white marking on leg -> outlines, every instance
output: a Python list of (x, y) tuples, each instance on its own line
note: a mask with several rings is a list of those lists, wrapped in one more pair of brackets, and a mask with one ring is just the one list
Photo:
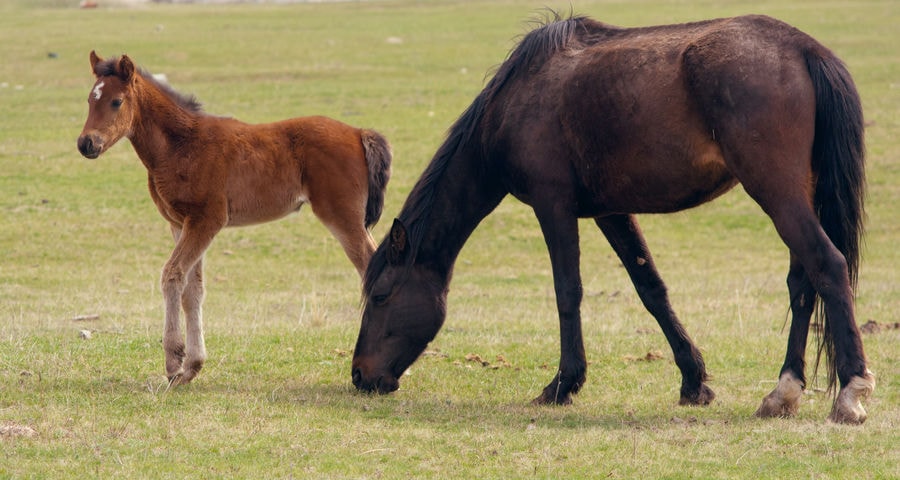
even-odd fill
[(870, 396), (874, 390), (876, 384), (874, 375), (871, 371), (867, 370), (864, 377), (854, 376), (851, 380), (839, 393), (836, 399), (831, 413), (827, 419), (832, 422), (847, 424), (861, 424), (867, 419), (867, 413), (862, 404), (861, 400)]
[(105, 85), (105, 82), (101, 80), (95, 86), (93, 90), (93, 93), (95, 100), (99, 100), (101, 98), (102, 94), (102, 89)]
[(759, 417), (788, 417), (796, 415), (798, 410), (803, 389), (803, 384), (790, 372), (784, 372), (779, 379), (778, 384), (774, 390), (764, 398), (762, 403), (755, 415)]

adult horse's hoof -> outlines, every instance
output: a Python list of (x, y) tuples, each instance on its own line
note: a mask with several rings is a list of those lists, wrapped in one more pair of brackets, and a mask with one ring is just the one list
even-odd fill
[(771, 392), (763, 399), (762, 403), (755, 413), (755, 417), (765, 418), (778, 417), (782, 418), (794, 416), (798, 412), (803, 389), (804, 387), (803, 383), (790, 372), (785, 372), (781, 376), (775, 389)]
[(867, 417), (867, 413), (861, 403), (861, 399), (866, 398), (874, 391), (875, 385), (875, 378), (873, 373), (867, 370), (865, 377), (854, 376), (848, 384), (841, 389), (834, 403), (831, 413), (828, 418), (828, 421), (841, 424), (859, 425), (865, 422)]
[(582, 369), (580, 374), (573, 376), (576, 380), (572, 381), (566, 380), (567, 377), (563, 377), (558, 373), (550, 383), (543, 389), (542, 393), (530, 402), (534, 405), (570, 405), (573, 401), (572, 396), (578, 392), (585, 381), (584, 370)]
[(699, 391), (692, 393), (685, 393), (683, 390), (679, 401), (679, 405), (686, 406), (705, 406), (710, 404), (715, 398), (715, 393), (705, 384), (701, 384)]
[(569, 405), (573, 403), (572, 397), (570, 394), (562, 395), (556, 395), (555, 392), (548, 394), (546, 390), (543, 393), (531, 401), (531, 405)]

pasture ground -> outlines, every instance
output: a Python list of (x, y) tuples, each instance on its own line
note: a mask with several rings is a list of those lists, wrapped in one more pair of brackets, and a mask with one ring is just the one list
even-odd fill
[(169, 391), (162, 372), (162, 301), (157, 278), (170, 249), (169, 232), (147, 194), (144, 170), (126, 141), (93, 162), (81, 158), (75, 147), (93, 80), (87, 61), (91, 49), (104, 56), (127, 53), (152, 73), (165, 73), (177, 90), (196, 93), (209, 112), (257, 122), (318, 113), (382, 131), (394, 144), (395, 167), (384, 216), (374, 233), (380, 239), (450, 125), (483, 86), (486, 72), (501, 62), (536, 11), (546, 5), (568, 12), (571, 2), (454, 0), (223, 6), (149, 4), (80, 10), (75, 0), (10, 0), (0, 10), (0, 478), (755, 478), (900, 478), (900, 346), (898, 277), (900, 226), (900, 56), (900, 6), (894, 1), (767, 1), (585, 0), (572, 3), (573, 10), (618, 25), (650, 25), (748, 13), (769, 13), (810, 33), (844, 57), (860, 88), (868, 121), (869, 231), (859, 284), (858, 321), (874, 326), (863, 340), (879, 386), (866, 405), (870, 419), (859, 428), (824, 423), (831, 404), (820, 377), (805, 396), (797, 418), (761, 420), (751, 417), (761, 398), (774, 386), (785, 349), (787, 251), (758, 207), (737, 189), (714, 203), (676, 215), (642, 217), (642, 225), (681, 318), (704, 353), (718, 398), (709, 408), (677, 407), (679, 377), (662, 334), (643, 308), (610, 248), (589, 221), (582, 228), (585, 338), (589, 361), (588, 382), (570, 407), (535, 407), (528, 403), (551, 378), (559, 357), (557, 323), (546, 249), (529, 209), (509, 199), (484, 221), (459, 256), (445, 328), (392, 396), (359, 395), (350, 384), (350, 359), (359, 324), (359, 281), (336, 242), (308, 211), (271, 224), (222, 232), (207, 254), (206, 338), (210, 361), (193, 385)]

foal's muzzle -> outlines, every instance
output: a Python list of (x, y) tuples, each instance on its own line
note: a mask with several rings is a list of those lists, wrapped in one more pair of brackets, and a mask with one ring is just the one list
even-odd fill
[(85, 157), (91, 159), (96, 159), (102, 153), (103, 147), (102, 140), (95, 136), (91, 135), (82, 135), (77, 142), (79, 152)]

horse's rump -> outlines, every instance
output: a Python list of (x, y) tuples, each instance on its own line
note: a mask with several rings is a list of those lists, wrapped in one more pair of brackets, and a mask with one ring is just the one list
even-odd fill
[[(793, 27), (768, 17), (752, 16), (675, 25), (628, 29), (611, 26), (585, 18), (575, 18), (547, 25), (529, 34), (501, 68), (484, 93), (488, 96), (483, 134), (492, 154), (507, 157), (513, 178), (535, 178), (536, 172), (549, 170), (546, 162), (568, 162), (571, 166), (556, 165), (560, 175), (573, 171), (579, 186), (578, 197), (582, 216), (595, 216), (609, 211), (639, 213), (676, 211), (711, 200), (737, 183), (733, 166), (727, 164), (721, 141), (732, 126), (723, 124), (718, 119), (767, 118), (770, 123), (798, 117), (796, 111), (813, 112), (814, 100), (803, 52), (819, 44)], [(512, 185), (513, 194), (529, 204), (528, 185)], [(537, 45), (546, 50), (539, 53), (532, 51)]]

